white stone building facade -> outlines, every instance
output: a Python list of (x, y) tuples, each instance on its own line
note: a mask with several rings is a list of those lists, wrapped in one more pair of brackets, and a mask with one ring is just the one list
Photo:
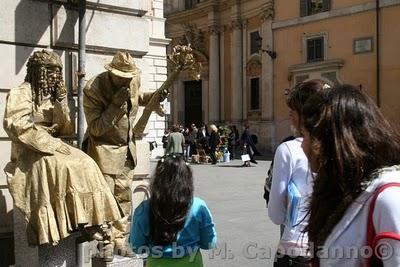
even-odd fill
[[(26, 72), (26, 64), (30, 55), (35, 51), (43, 49), (51, 49), (60, 55), (64, 65), (64, 75), (66, 84), (71, 93), (77, 90), (78, 46), (78, 19), (77, 0), (20, 0), (2, 0), (0, 12), (0, 75), (0, 120), (3, 121), (6, 97), (9, 90), (23, 82)], [(105, 71), (104, 65), (110, 61), (117, 50), (129, 51), (135, 58), (137, 66), (142, 70), (141, 90), (153, 91), (160, 87), (167, 77), (166, 47), (169, 42), (164, 33), (165, 23), (163, 7), (163, 0), (87, 0), (86, 25), (86, 80), (101, 72)], [(8, 191), (6, 179), (4, 172), (0, 170), (0, 236), (8, 236), (13, 233), (12, 214), (13, 205), (12, 199)], [(153, 157), (162, 154), (161, 138), (165, 128), (165, 118), (152, 114), (146, 130), (146, 134), (143, 139), (144, 146), (150, 141), (155, 141), (159, 144), (157, 149), (152, 152)], [(10, 152), (10, 141), (4, 130), (0, 127), (0, 166), (2, 170), (9, 160)]]

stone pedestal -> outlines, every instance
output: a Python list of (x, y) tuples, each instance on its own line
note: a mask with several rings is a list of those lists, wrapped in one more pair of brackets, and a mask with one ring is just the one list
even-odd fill
[(72, 234), (68, 237), (62, 240), (61, 240), (59, 244), (55, 246), (48, 244), (40, 246), (38, 250), (39, 252), (39, 266), (42, 267), (46, 266), (50, 267), (68, 267), (83, 266), (79, 264), (78, 265), (77, 260), (76, 239), (80, 237), (82, 233), (78, 232)]
[(98, 253), (97, 245), (98, 241), (92, 241), (90, 242), (83, 242), (77, 243), (77, 256), (76, 254), (77, 260), (77, 266), (82, 267), (92, 267), (92, 257)]
[(131, 258), (123, 257), (116, 255), (115, 254), (113, 262), (105, 262), (102, 260), (97, 258), (93, 258), (92, 260), (93, 262), (92, 266), (95, 267), (142, 267), (144, 266), (143, 261), (143, 259), (139, 257)]
[(29, 247), (27, 242), (26, 227), (27, 224), (25, 220), (23, 213), (14, 205), (13, 214), (14, 229), (15, 259), (15, 267), (23, 267), (27, 266), (34, 267), (39, 267), (39, 253), (37, 247)]

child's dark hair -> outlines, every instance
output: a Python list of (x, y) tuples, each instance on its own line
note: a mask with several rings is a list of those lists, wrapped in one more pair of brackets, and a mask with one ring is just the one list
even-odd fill
[(303, 106), (308, 99), (308, 98), (314, 94), (327, 86), (330, 87), (329, 85), (321, 80), (317, 79), (316, 79), (305, 82), (298, 83), (295, 87), (289, 90), (287, 90), (286, 95), (287, 97), (286, 102), (289, 108), (295, 111), (300, 115), (301, 115)]
[(178, 232), (184, 227), (186, 218), (192, 203), (194, 187), (193, 186), (193, 178), (191, 169), (186, 163), (180, 154), (171, 154), (165, 156), (158, 162), (151, 185), (150, 210), (150, 236), (151, 242), (155, 245), (159, 245), (164, 246), (176, 241)]

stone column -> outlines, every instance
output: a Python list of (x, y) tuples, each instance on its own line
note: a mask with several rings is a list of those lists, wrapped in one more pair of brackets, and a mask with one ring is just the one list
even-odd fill
[[(266, 52), (262, 52), (262, 76), (261, 87), (263, 92), (261, 101), (262, 113), (261, 113), (263, 124), (262, 128), (263, 130), (261, 142), (265, 147), (266, 150), (272, 151), (275, 146), (275, 131), (274, 112), (273, 90), (274, 82), (274, 78), (273, 59)], [(262, 45), (262, 50), (267, 50), (274, 51), (273, 42), (272, 22), (274, 14), (273, 2), (271, 1), (265, 4), (261, 14), (262, 23), (261, 27)]]
[(209, 122), (219, 122), (221, 118), (220, 113), (220, 105), (221, 107), (220, 98), (220, 75), (219, 62), (220, 58), (219, 49), (219, 30), (217, 24), (212, 24), (214, 25), (209, 26), (210, 37), (209, 52), (209, 113)]
[(237, 124), (241, 124), (243, 117), (243, 37), (242, 32), (241, 9), (241, 0), (235, 0), (231, 8), (231, 17), (232, 21), (231, 26), (232, 31), (231, 42), (231, 101), (232, 99), (231, 106), (231, 116), (232, 122)]
[[(270, 121), (273, 120), (273, 60), (270, 55), (263, 51), (262, 56), (262, 93), (262, 120), (266, 120)], [(267, 50), (273, 51), (273, 43), (272, 22), (274, 11), (272, 3), (267, 5), (266, 9), (263, 11), (262, 16), (261, 34), (262, 38), (262, 49)]]
[(243, 71), (242, 58), (243, 54), (242, 39), (242, 26), (241, 21), (239, 19), (232, 21), (232, 40), (231, 44), (232, 58), (231, 73), (232, 95), (232, 122), (240, 122), (243, 118)]
[(209, 96), (210, 92), (209, 87), (209, 77), (206, 73), (206, 75), (202, 75), (202, 114), (203, 122), (207, 124), (209, 123), (209, 116), (212, 115), (208, 112), (210, 109)]
[(220, 44), (219, 42), (220, 51), (219, 49), (220, 55), (220, 90), (221, 94), (220, 95), (221, 99), (220, 100), (221, 105), (220, 108), (220, 117), (221, 121), (225, 121), (226, 116), (225, 113), (225, 80), (224, 82), (225, 76), (225, 66), (224, 68), (225, 60), (224, 51), (225, 37), (225, 33), (224, 27), (221, 27), (220, 32), (220, 40), (219, 38)]
[(248, 107), (249, 99), (248, 84), (247, 86), (248, 80), (246, 68), (248, 59), (247, 56), (249, 48), (247, 42), (247, 26), (248, 20), (243, 20), (241, 21), (242, 33), (242, 52), (243, 50), (242, 59), (242, 111), (242, 119), (243, 121), (247, 120), (248, 116)]

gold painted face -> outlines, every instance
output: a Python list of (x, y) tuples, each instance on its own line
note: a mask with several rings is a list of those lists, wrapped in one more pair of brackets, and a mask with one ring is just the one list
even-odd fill
[(46, 75), (47, 83), (48, 87), (53, 88), (55, 85), (62, 77), (61, 69), (60, 68), (55, 66), (51, 66), (46, 68)]
[(130, 87), (130, 83), (132, 79), (133, 78), (127, 78), (118, 76), (111, 72), (109, 72), (113, 85), (117, 88), (115, 89), (120, 89), (122, 87)]

